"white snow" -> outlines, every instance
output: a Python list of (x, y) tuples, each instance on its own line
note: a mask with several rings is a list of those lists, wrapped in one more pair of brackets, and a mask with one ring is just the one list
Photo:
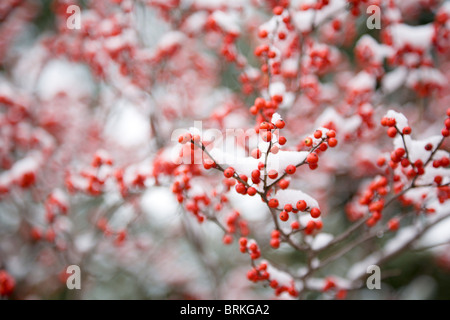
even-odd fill
[(150, 224), (160, 226), (169, 225), (175, 220), (178, 207), (178, 204), (173, 194), (169, 189), (161, 187), (153, 187), (146, 190), (141, 198), (140, 205), (148, 220)]
[(293, 280), (292, 276), (287, 273), (276, 268), (267, 262), (267, 271), (270, 275), (270, 279), (272, 280), (276, 280), (280, 286), (285, 286), (290, 287), (292, 284)]
[(275, 124), (278, 120), (282, 120), (282, 118), (280, 114), (278, 113), (274, 113), (272, 116), (271, 123)]
[(413, 87), (417, 83), (430, 83), (434, 84), (438, 86), (444, 86), (448, 83), (445, 77), (439, 70), (429, 67), (419, 67), (421, 68), (410, 70), (406, 83), (409, 87)]
[(334, 237), (332, 234), (321, 232), (322, 233), (318, 233), (315, 237), (313, 237), (311, 242), (310, 244), (312, 249), (315, 250), (319, 250), (325, 247), (332, 241)]
[(361, 91), (368, 90), (372, 90), (375, 88), (376, 80), (374, 76), (365, 71), (361, 71), (349, 81), (348, 86), (351, 89)]
[(160, 38), (157, 46), (159, 50), (165, 51), (169, 50), (174, 47), (182, 44), (186, 37), (185, 34), (180, 31), (171, 31), (163, 34), (161, 38)]
[(391, 93), (395, 91), (401, 87), (405, 82), (408, 74), (408, 69), (404, 67), (400, 66), (385, 74), (382, 80), (381, 86), (382, 86), (383, 91), (387, 93)]
[(90, 96), (93, 91), (94, 85), (91, 80), (88, 69), (79, 64), (69, 62), (61, 60), (51, 60), (44, 67), (37, 83), (37, 93), (42, 100), (50, 100), (60, 93), (64, 93), (75, 99)]
[(206, 11), (197, 11), (188, 17), (185, 21), (183, 25), (184, 29), (189, 33), (193, 33), (195, 34), (201, 32), (204, 26), (207, 21), (208, 15)]
[(345, 118), (338, 113), (334, 108), (328, 107), (317, 119), (315, 123), (315, 127), (319, 127), (328, 123), (331, 122), (336, 126), (336, 130), (338, 135), (344, 135), (347, 133), (352, 133), (361, 125), (362, 121), (360, 115), (355, 115)]
[(128, 101), (124, 100), (120, 100), (114, 110), (107, 122), (105, 128), (106, 133), (113, 139), (120, 144), (127, 147), (145, 144), (148, 141), (150, 133), (150, 127), (148, 122), (141, 112)]
[(287, 189), (283, 190), (278, 190), (275, 196), (278, 200), (280, 205), (279, 206), (279, 207), (283, 207), (287, 204), (291, 204), (295, 207), (296, 203), (300, 200), (304, 200), (310, 208), (316, 207), (320, 207), (319, 206), (318, 202), (314, 198), (300, 190), (291, 189)]
[(240, 32), (240, 28), (238, 23), (239, 19), (239, 17), (233, 12), (226, 12), (217, 10), (213, 12), (212, 17), (219, 27), (226, 32), (235, 34), (239, 34)]
[(286, 88), (283, 82), (274, 82), (270, 84), (269, 91), (270, 96), (272, 96), (277, 95), (284, 96), (285, 92), (286, 92)]
[(397, 23), (390, 26), (390, 31), (392, 36), (394, 47), (401, 48), (408, 44), (414, 47), (428, 49), (431, 45), (432, 37), (434, 33), (434, 28), (432, 23), (424, 25), (417, 26), (413, 26), (401, 23)]

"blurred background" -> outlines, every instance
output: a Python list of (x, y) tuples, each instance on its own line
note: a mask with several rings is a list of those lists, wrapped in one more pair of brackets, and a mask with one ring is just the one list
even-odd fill
[[(270, 20), (277, 1), (249, 0), (141, 0), (68, 1), (3, 0), (0, 4), (0, 271), (0, 297), (14, 299), (273, 299), (273, 289), (247, 280), (247, 273), (251, 267), (249, 257), (240, 253), (237, 241), (227, 246), (222, 243), (223, 231), (211, 221), (198, 222), (198, 217), (180, 205), (172, 185), (179, 177), (173, 160), (179, 150), (172, 133), (175, 129), (192, 127), (197, 119), (206, 128), (251, 128), (256, 124), (248, 109), (265, 88), (260, 67), (264, 63), (253, 54), (260, 42), (259, 27)], [(410, 76), (417, 67), (403, 65), (394, 58), (378, 61), (372, 52), (365, 61), (364, 46), (372, 50), (380, 43), (389, 43), (381, 30), (367, 30), (365, 10), (369, 1), (331, 1), (327, 7), (344, 8), (327, 14), (316, 30), (309, 30), (314, 43), (330, 46), (327, 67), (306, 70), (301, 94), (297, 94), (296, 68), (292, 77), (289, 63), (283, 63), (278, 81), (283, 83), (283, 103), (279, 109), (287, 124), (286, 134), (291, 148), (296, 149), (304, 137), (334, 113), (323, 114), (328, 108), (343, 118), (339, 148), (324, 156), (319, 170), (304, 172), (293, 183), (314, 195), (324, 212), (324, 232), (337, 235), (351, 225), (346, 206), (364, 184), (377, 174), (376, 157), (392, 148), (392, 144), (378, 124), (385, 111), (393, 107), (407, 115), (418, 139), (439, 132), (449, 101), (449, 3), (436, 0), (374, 1), (382, 7), (382, 24), (396, 19), (413, 27), (437, 28), (437, 21), (444, 18), (441, 52), (429, 41), (432, 70), (438, 70), (424, 87), (418, 86)], [(450, 299), (450, 246), (444, 244), (450, 240), (450, 221), (445, 221), (427, 233), (417, 247), (389, 261), (382, 270), (387, 270), (380, 290), (362, 289), (348, 292), (349, 299)], [(298, 269), (305, 263), (305, 257), (286, 246), (274, 251), (269, 247), (270, 233), (273, 228), (267, 209), (261, 201), (225, 191), (220, 173), (206, 172), (200, 167), (189, 171), (192, 187), (190, 197), (207, 194), (212, 203), (221, 205), (212, 210), (221, 222), (237, 209), (249, 225), (250, 236), (258, 240), (265, 257), (275, 265)], [(344, 275), (355, 262), (384, 245), (392, 235), (381, 236), (357, 248), (323, 270), (320, 275)], [(376, 80), (368, 100), (373, 121), (365, 121), (351, 99), (364, 99), (349, 84), (359, 71), (370, 69)], [(280, 45), (284, 61), (297, 57), (298, 40), (294, 30), (287, 30), (287, 45)], [(79, 265), (81, 270), (81, 290), (69, 290), (66, 285), (68, 265)], [(80, 29), (69, 29), (66, 21), (75, 13), (66, 11), (71, 4), (80, 7)], [(294, 12), (315, 1), (290, 1), (289, 8)], [(313, 292), (306, 295), (308, 299), (330, 299), (332, 295)], [(390, 82), (382, 80), (382, 74), (391, 73)], [(392, 72), (401, 69), (408, 70), (408, 76)], [(359, 6), (360, 14), (352, 15), (351, 9)], [(290, 44), (293, 48), (291, 57), (286, 53)], [(392, 210), (407, 210), (398, 204)]]

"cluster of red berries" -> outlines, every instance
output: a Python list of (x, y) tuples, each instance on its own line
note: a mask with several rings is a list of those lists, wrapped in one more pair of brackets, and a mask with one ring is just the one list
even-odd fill
[(250, 241), (245, 237), (241, 237), (239, 241), (240, 249), (241, 253), (247, 253), (249, 254), (251, 259), (255, 260), (261, 257), (261, 252), (259, 247), (255, 241)]
[(347, 290), (339, 288), (335, 280), (331, 277), (327, 277), (326, 279), (325, 277), (325, 282), (323, 288), (322, 287), (322, 292), (327, 292), (334, 291), (337, 299), (345, 299), (347, 295)]
[(372, 181), (367, 188), (360, 198), (359, 203), (367, 207), (370, 213), (370, 217), (365, 223), (370, 227), (374, 226), (382, 217), (382, 212), (384, 208), (385, 202), (384, 198), (388, 193), (389, 190), (388, 185), (388, 180), (385, 176), (381, 176)]
[(244, 237), (248, 235), (249, 234), (249, 230), (247, 221), (243, 219), (242, 218), (239, 212), (235, 210), (233, 210), (228, 216), (226, 219), (227, 232), (224, 236), (223, 239), (223, 243), (226, 244), (231, 244), (233, 240), (233, 238), (232, 234), (236, 233), (238, 229), (240, 234)]
[(411, 134), (411, 129), (409, 126), (405, 126), (402, 130), (401, 133), (399, 130), (396, 126), (397, 123), (395, 118), (393, 118), (383, 117), (381, 121), (381, 125), (389, 128), (387, 130), (387, 135), (392, 138), (396, 137), (396, 136), (398, 132), (402, 134), (407, 135)]
[(268, 265), (266, 262), (262, 262), (257, 266), (253, 267), (247, 274), (247, 278), (251, 281), (257, 283), (255, 282), (263, 281), (267, 282), (271, 288), (275, 290), (275, 295), (278, 296), (282, 294), (283, 292), (287, 292), (290, 296), (294, 297), (298, 297), (298, 292), (295, 286), (293, 280), (289, 286), (285, 285), (280, 285), (276, 279), (272, 279), (269, 271), (268, 270)]
[(109, 224), (107, 219), (104, 217), (100, 217), (102, 218), (99, 218), (96, 224), (97, 228), (107, 237), (115, 237), (114, 242), (115, 246), (119, 246), (123, 244), (127, 237), (127, 230), (124, 229), (116, 231), (111, 228)]

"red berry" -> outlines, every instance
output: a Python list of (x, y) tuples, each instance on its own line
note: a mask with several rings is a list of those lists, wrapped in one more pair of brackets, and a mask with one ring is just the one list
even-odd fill
[(314, 133), (314, 138), (319, 139), (322, 137), (322, 131), (320, 130), (316, 130)]
[(263, 141), (268, 142), (272, 140), (272, 133), (269, 131), (263, 131), (261, 135), (261, 137)]
[(289, 215), (288, 212), (284, 211), (282, 211), (279, 215), (280, 220), (285, 221), (286, 221), (289, 219)]
[(257, 109), (263, 109), (265, 105), (265, 100), (263, 98), (259, 97), (255, 99), (255, 103), (254, 104)]
[(443, 180), (441, 176), (435, 176), (434, 181), (437, 185), (441, 185), (442, 181)]
[(377, 166), (381, 167), (385, 165), (386, 161), (387, 160), (383, 157), (379, 157), (377, 161)]
[(307, 159), (306, 159), (308, 163), (313, 164), (317, 163), (319, 159), (318, 155), (316, 154), (318, 153), (313, 152), (311, 153), (307, 156)]
[(447, 118), (444, 123), (445, 127), (448, 129), (450, 129), (450, 118)]
[(396, 124), (396, 119), (394, 118), (388, 118), (387, 123), (388, 126), (390, 127), (394, 127)]
[(271, 169), (268, 173), (269, 178), (274, 179), (276, 179), (278, 175), (278, 172), (277, 171), (272, 169), (272, 171)]
[(407, 126), (403, 128), (402, 132), (404, 135), (408, 135), (411, 134), (411, 130), (412, 131), (410, 127), (408, 126)]
[(259, 159), (261, 156), (261, 151), (257, 148), (255, 149), (253, 149), (251, 153), (251, 156), (256, 159)]
[(328, 141), (328, 145), (333, 148), (334, 147), (338, 144), (338, 142), (336, 138), (329, 138)]
[(250, 251), (255, 252), (259, 249), (258, 248), (257, 244), (253, 242), (254, 243), (251, 243), (249, 247)]
[(284, 121), (280, 119), (281, 120), (276, 121), (275, 125), (276, 125), (277, 128), (281, 129), (285, 127), (285, 123)]
[(394, 127), (389, 127), (389, 129), (387, 131), (387, 135), (392, 138), (394, 138), (395, 137), (397, 133), (397, 129)]
[(247, 193), (247, 189), (244, 184), (240, 183), (238, 183), (237, 185), (236, 183), (235, 189), (237, 193), (241, 194), (245, 194)]
[(388, 221), (388, 226), (389, 230), (394, 231), (398, 230), (400, 225), (399, 220), (395, 218), (393, 218)]
[(336, 136), (336, 132), (333, 130), (329, 130), (326, 134), (328, 138), (335, 138)]
[(300, 223), (297, 221), (293, 221), (291, 224), (291, 228), (294, 230), (296, 230), (300, 228)]
[(233, 177), (233, 176), (235, 172), (234, 168), (230, 167), (226, 169), (225, 169), (223, 173), (226, 178), (230, 178)]
[(284, 206), (284, 210), (288, 212), (290, 212), (294, 209), (293, 208), (291, 204), (287, 204)]
[(315, 223), (315, 228), (319, 230), (322, 229), (323, 225), (322, 221), (318, 220), (313, 222)]
[(279, 204), (279, 201), (275, 198), (271, 198), (273, 199), (270, 199), (268, 203), (269, 207), (273, 208), (277, 208)]
[(309, 147), (312, 146), (313, 142), (313, 141), (310, 137), (306, 137), (308, 138), (305, 138), (304, 142), (305, 146)]
[(283, 13), (284, 9), (284, 8), (280, 6), (276, 6), (275, 8), (274, 6), (273, 13), (276, 15), (281, 15)]
[(307, 234), (311, 234), (314, 230), (314, 229), (316, 226), (315, 222), (311, 220), (309, 221), (308, 221), (305, 229), (305, 233)]
[(278, 141), (278, 142), (280, 145), (284, 145), (286, 142), (287, 141), (285, 137), (283, 136), (279, 136)]
[(254, 196), (257, 192), (257, 190), (253, 187), (249, 187), (247, 190), (247, 194), (251, 196)]
[(282, 190), (283, 188), (283, 190), (288, 188), (290, 183), (289, 180), (283, 179), (282, 179), (278, 182), (278, 186), (279, 185)]
[(260, 174), (261, 174), (259, 170), (253, 170), (251, 174), (251, 177), (254, 179), (260, 178)]
[(233, 237), (231, 235), (227, 234), (225, 235), (224, 235), (223, 239), (223, 243), (227, 245), (231, 244), (233, 240)]
[(259, 31), (258, 36), (261, 38), (266, 38), (268, 34), (267, 30), (262, 29), (260, 30)]
[(269, 130), (270, 128), (270, 124), (268, 122), (264, 121), (260, 124), (259, 129), (262, 130)]
[(288, 165), (285, 170), (287, 174), (294, 174), (296, 171), (296, 166), (292, 165)]
[(450, 130), (447, 128), (443, 128), (441, 132), (441, 133), (443, 137), (447, 137), (450, 136)]
[(312, 208), (310, 212), (311, 216), (311, 217), (316, 218), (320, 217), (321, 213), (320, 209), (316, 207)]
[(280, 244), (280, 240), (277, 238), (272, 238), (270, 241), (270, 246), (276, 249), (279, 248)]
[(302, 200), (299, 200), (296, 205), (296, 208), (300, 211), (305, 211), (307, 207), (307, 205), (306, 201)]

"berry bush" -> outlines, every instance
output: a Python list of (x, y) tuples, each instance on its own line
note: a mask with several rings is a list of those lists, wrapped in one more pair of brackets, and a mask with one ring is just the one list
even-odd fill
[[(82, 0), (3, 0), (0, 7), (0, 297), (16, 299), (146, 298), (151, 299), (282, 299), (449, 298), (450, 199), (450, 71), (450, 2), (437, 0), (213, 0)], [(67, 285), (69, 265), (81, 267), (81, 290), (71, 290)], [(380, 267), (381, 290), (370, 290), (370, 267)], [(79, 29), (68, 22), (79, 18)]]

